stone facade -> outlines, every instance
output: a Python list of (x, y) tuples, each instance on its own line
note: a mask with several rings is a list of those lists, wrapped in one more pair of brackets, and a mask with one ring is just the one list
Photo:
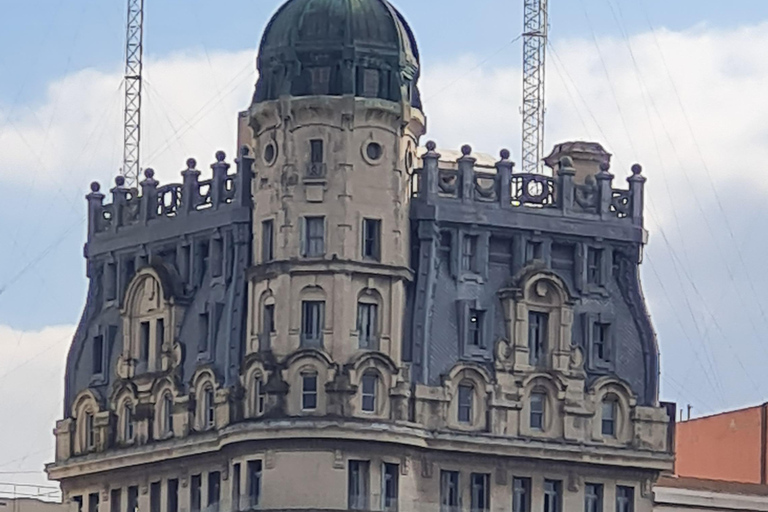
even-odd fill
[(645, 236), (642, 214), (644, 178), (636, 165), (625, 189), (613, 188), (608, 155), (597, 145), (560, 145), (549, 160), (555, 176), (516, 174), (507, 151), (491, 166), (465, 146), (456, 159), (441, 157), (433, 142), (418, 150), (427, 126), (418, 92), (419, 60), (415, 39), (403, 17), (384, 0), (289, 0), (267, 27), (259, 54), (260, 79), (251, 107), (238, 118), (240, 150), (234, 166), (219, 152), (206, 180), (189, 160), (180, 185), (158, 185), (149, 169), (140, 190), (127, 190), (119, 178), (107, 205), (96, 183), (89, 194), (88, 301), (68, 358), (64, 418), (56, 425), (57, 454), (48, 471), (71, 503), (86, 504), (91, 512), (179, 512), (260, 509), (469, 510), (580, 510), (588, 500), (598, 500), (610, 511), (652, 510), (651, 488), (660, 471), (671, 468), (670, 414), (658, 400), (658, 348), (639, 284), (638, 267)]

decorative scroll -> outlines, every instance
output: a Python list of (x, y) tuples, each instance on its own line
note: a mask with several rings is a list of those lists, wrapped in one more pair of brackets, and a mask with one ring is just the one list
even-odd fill
[(553, 179), (547, 176), (540, 174), (524, 174), (513, 174), (511, 180), (511, 202), (513, 206), (554, 206), (554, 192), (555, 188)]

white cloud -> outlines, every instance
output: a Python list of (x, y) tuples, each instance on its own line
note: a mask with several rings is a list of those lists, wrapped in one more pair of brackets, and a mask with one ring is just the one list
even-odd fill
[[(749, 375), (760, 376), (768, 356), (756, 333), (768, 329), (757, 294), (768, 282), (761, 256), (768, 248), (749, 229), (768, 219), (760, 207), (767, 183), (761, 165), (768, 160), (768, 95), (764, 94), (768, 71), (768, 23), (727, 31), (704, 28), (678, 33), (664, 31), (621, 39), (599, 39), (599, 53), (592, 39), (555, 40), (548, 67), (548, 146), (564, 140), (585, 139), (601, 141), (615, 156), (613, 171), (621, 181), (636, 160), (644, 164), (648, 185), (650, 242), (645, 268), (646, 288), (662, 346), (664, 367), (678, 398), (694, 403), (699, 411), (760, 400), (763, 389), (754, 389)], [(16, 110), (0, 129), (0, 180), (14, 180), (38, 187), (86, 193), (88, 182), (98, 178), (107, 189), (120, 164), (122, 134), (120, 72), (85, 70), (53, 82), (43, 103)], [(143, 165), (154, 167), (163, 181), (176, 180), (186, 158), (193, 155), (205, 170), (219, 148), (231, 154), (235, 146), (237, 112), (247, 107), (253, 92), (255, 55), (251, 50), (236, 53), (178, 54), (147, 63)], [(477, 65), (485, 56), (466, 56), (424, 69), (422, 89), (431, 138), (447, 149), (470, 143), (479, 151), (495, 153), (503, 146), (519, 155), (520, 69)], [(13, 469), (37, 469), (53, 455), (50, 451), (14, 461), (42, 447), (53, 449), (52, 424), (61, 414), (62, 368), (71, 327), (52, 328), (39, 333), (19, 333), (0, 327), (0, 408), (17, 411), (12, 421), (0, 421), (0, 472), (7, 461)], [(31, 356), (36, 356), (21, 369), (5, 373)], [(0, 105), (0, 120), (6, 119), (9, 109)], [(31, 392), (35, 399), (30, 406), (22, 405)], [(720, 375), (704, 371), (713, 364)]]
[[(64, 372), (67, 351), (75, 330), (74, 326), (56, 326), (33, 332), (17, 331), (5, 326), (0, 326), (0, 408), (3, 412), (3, 419), (0, 423), (0, 493), (11, 492), (7, 483), (48, 485), (42, 471), (44, 464), (53, 460), (55, 443), (53, 433), (54, 424), (62, 415)], [(18, 491), (28, 493), (39, 492), (30, 488), (25, 488)]]

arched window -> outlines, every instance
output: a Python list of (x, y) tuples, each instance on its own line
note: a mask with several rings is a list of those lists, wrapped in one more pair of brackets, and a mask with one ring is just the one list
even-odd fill
[(206, 430), (212, 429), (215, 425), (214, 391), (212, 387), (208, 386), (205, 389), (203, 393), (203, 428)]
[(162, 407), (162, 431), (164, 435), (169, 435), (173, 433), (173, 407), (174, 403), (173, 398), (170, 392), (166, 392), (163, 396)]
[(457, 419), (459, 423), (468, 424), (472, 424), (474, 386), (470, 383), (461, 383), (458, 388)]
[(377, 407), (377, 396), (378, 378), (376, 374), (372, 372), (367, 372), (362, 377), (362, 409), (364, 412), (371, 413), (375, 412)]
[(94, 416), (92, 412), (88, 412), (85, 416), (85, 444), (86, 450), (93, 450), (95, 447), (95, 435), (94, 420)]
[(133, 370), (136, 375), (162, 370), (162, 352), (166, 337), (166, 323), (167, 313), (162, 288), (159, 281), (151, 270), (142, 270), (131, 282), (126, 293), (126, 305), (123, 313), (126, 317), (127, 327), (124, 332), (124, 346), (127, 350), (123, 355), (133, 362)]
[(610, 437), (616, 437), (616, 433), (617, 429), (616, 426), (617, 404), (615, 399), (611, 398), (606, 398), (602, 403), (601, 430), (603, 436)]
[(534, 391), (530, 397), (530, 429), (537, 431), (543, 431), (545, 428), (545, 416), (546, 394), (541, 391)]
[(266, 400), (266, 396), (264, 383), (262, 379), (262, 375), (258, 373), (254, 374), (253, 391), (253, 410), (255, 415), (261, 415), (265, 413)]
[(123, 407), (123, 440), (126, 442), (132, 442), (134, 439), (134, 420), (133, 407), (130, 402), (126, 402)]

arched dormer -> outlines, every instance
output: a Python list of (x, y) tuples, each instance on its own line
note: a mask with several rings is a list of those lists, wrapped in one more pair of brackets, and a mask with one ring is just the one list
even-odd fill
[(117, 444), (123, 446), (130, 446), (138, 443), (139, 433), (139, 427), (136, 413), (139, 404), (136, 387), (129, 382), (124, 382), (116, 388), (111, 401), (114, 414), (117, 422), (115, 431)]
[(326, 384), (333, 381), (336, 377), (337, 369), (336, 365), (324, 351), (310, 348), (297, 351), (290, 355), (284, 362), (283, 379), (289, 386), (289, 391), (286, 408), (289, 415), (325, 415), (327, 411), (327, 396), (325, 390)]
[(192, 424), (195, 431), (201, 432), (215, 430), (224, 427), (229, 416), (226, 392), (219, 386), (219, 380), (212, 369), (208, 367), (203, 367), (198, 369), (192, 377), (190, 389), (195, 399), (194, 417)]
[(97, 416), (100, 412), (100, 400), (93, 390), (87, 389), (80, 392), (75, 399), (72, 406), (71, 415), (75, 423), (75, 435), (73, 441), (73, 450), (75, 455), (81, 455), (99, 450), (102, 443), (102, 436), (100, 430), (97, 426)]
[(277, 319), (276, 315), (277, 311), (276, 303), (276, 299), (271, 288), (269, 288), (260, 295), (258, 302), (258, 309), (253, 312), (254, 320), (254, 334), (255, 346), (251, 347), (251, 352), (266, 351), (271, 349), (272, 345), (272, 340), (277, 333)]
[(175, 327), (180, 319), (180, 310), (176, 303), (175, 296), (179, 294), (175, 289), (174, 280), (169, 272), (163, 266), (150, 266), (139, 270), (128, 285), (121, 313), (123, 320), (123, 350), (118, 363), (118, 373), (121, 378), (130, 378), (167, 371), (181, 360), (180, 348), (175, 342)]
[(241, 378), (241, 383), (242, 387), (245, 391), (244, 413), (246, 418), (258, 418), (265, 414), (267, 405), (266, 387), (269, 375), (261, 361), (255, 358), (249, 358), (251, 359), (242, 373)]
[(545, 370), (569, 371), (572, 352), (573, 295), (561, 278), (554, 273), (540, 268), (534, 264), (523, 270), (514, 280), (515, 285), (499, 291), (509, 323), (508, 329), (511, 334), (514, 366), (515, 371), (531, 372)]
[(488, 429), (487, 421), (488, 397), (492, 390), (493, 379), (486, 369), (480, 365), (469, 363), (460, 363), (455, 365), (444, 379), (444, 385), (448, 401), (447, 416), (444, 421), (450, 428), (469, 431), (483, 431)]
[(349, 369), (350, 384), (357, 387), (354, 410), (357, 416), (372, 417), (384, 419), (390, 419), (392, 412), (392, 405), (389, 394), (391, 389), (396, 385), (399, 371), (393, 360), (384, 354), (376, 352), (364, 352), (353, 360)]
[(548, 373), (535, 373), (526, 378), (523, 383), (521, 397), (522, 406), (518, 426), (520, 435), (537, 438), (562, 438), (564, 431), (561, 404), (565, 397), (565, 383), (556, 377)]
[(176, 427), (181, 423), (176, 418), (176, 405), (178, 394), (178, 387), (172, 378), (166, 377), (156, 382), (153, 387), (152, 394), (154, 405), (153, 438), (160, 440), (171, 438), (176, 434)]
[(632, 411), (636, 405), (636, 398), (630, 387), (624, 382), (612, 377), (601, 377), (594, 382), (588, 392), (594, 408), (594, 414), (592, 424), (592, 436), (593, 440), (608, 444), (623, 445), (631, 443), (633, 438)]

